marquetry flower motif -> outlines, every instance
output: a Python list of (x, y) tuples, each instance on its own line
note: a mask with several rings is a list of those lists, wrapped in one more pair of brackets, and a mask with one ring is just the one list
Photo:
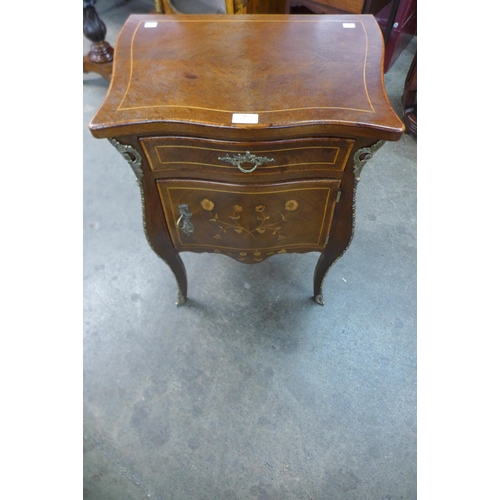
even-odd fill
[(205, 199), (201, 201), (201, 205), (203, 209), (209, 211), (213, 210), (214, 206), (214, 203), (211, 201), (207, 199)]
[[(229, 232), (234, 232), (242, 235), (244, 239), (248, 238), (257, 239), (257, 235), (266, 233), (276, 237), (278, 242), (287, 238), (281, 233), (283, 224), (292, 222), (289, 215), (299, 207), (299, 203), (295, 200), (288, 200), (284, 205), (285, 211), (281, 213), (270, 214), (266, 213), (266, 206), (262, 205), (255, 206), (257, 223), (253, 229), (250, 229), (240, 222), (242, 217), (243, 207), (237, 204), (233, 205), (233, 213), (224, 215), (220, 217), (218, 213), (211, 213), (215, 205), (210, 199), (202, 199), (201, 204), (202, 208), (210, 213), (211, 217), (209, 221), (217, 224), (219, 229), (218, 233), (212, 236), (214, 239), (223, 240), (222, 235)], [(261, 253), (257, 250), (254, 254), (254, 260), (262, 260)], [(240, 253), (240, 257), (245, 257), (244, 253)]]

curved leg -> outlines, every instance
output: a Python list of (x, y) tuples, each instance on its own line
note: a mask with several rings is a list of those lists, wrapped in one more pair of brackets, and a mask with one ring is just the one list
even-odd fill
[(180, 263), (182, 266), (182, 275), (184, 284), (182, 285), (179, 281), (179, 276), (180, 275), (176, 274), (176, 277), (178, 285), (178, 298), (177, 302), (175, 302), (176, 307), (185, 303), (187, 299), (187, 278), (186, 273), (183, 262), (181, 261), (179, 256)]
[[(146, 225), (144, 225), (144, 231), (149, 245), (156, 255), (162, 259), (169, 267), (174, 275), (178, 289), (178, 298), (174, 305), (178, 306), (184, 304), (187, 299), (187, 273), (183, 262), (179, 254), (171, 250), (171, 241), (164, 241), (165, 239), (161, 234), (151, 237), (148, 232)], [(143, 214), (144, 212), (144, 205), (143, 207)]]
[(322, 287), (325, 276), (331, 264), (325, 259), (325, 255), (321, 254), (316, 266), (314, 276), (314, 298), (315, 302), (323, 306), (324, 304), (322, 291)]
[(325, 253), (321, 254), (317, 263), (314, 274), (314, 298), (315, 302), (323, 306), (324, 304), (322, 289), (323, 284), (326, 276), (328, 272), (333, 265), (343, 254), (347, 248), (347, 245), (343, 250), (336, 252), (329, 253)]
[[(157, 223), (164, 224), (164, 219), (157, 220), (155, 215), (162, 212), (157, 209), (156, 211), (144, 203), (144, 189), (150, 189), (150, 184), (145, 182), (144, 187), (141, 183), (141, 194), (143, 209), (143, 223), (145, 236), (152, 250), (168, 265), (175, 277), (178, 288), (178, 299), (175, 305), (178, 306), (184, 304), (187, 299), (187, 276), (184, 264), (180, 256), (173, 246), (167, 231), (163, 228), (158, 228)], [(152, 194), (150, 200), (154, 200)]]
[(340, 201), (337, 206), (338, 213), (337, 218), (337, 222), (332, 227), (329, 242), (317, 263), (314, 275), (314, 299), (319, 305), (324, 305), (322, 289), (322, 286), (327, 273), (334, 263), (343, 255), (350, 245), (354, 235), (355, 223), (356, 201), (356, 190), (360, 177), (361, 172), (364, 166), (378, 149), (386, 142), (381, 140), (366, 147), (361, 147), (356, 150), (353, 156), (353, 166), (352, 175), (346, 176), (343, 182), (345, 190), (345, 195)]
[[(137, 182), (140, 188), (143, 219), (143, 227), (147, 242), (153, 251), (169, 266), (175, 277), (178, 287), (178, 299), (175, 305), (181, 305), (187, 301), (187, 277), (184, 264), (178, 253), (171, 243), (162, 213), (161, 204), (155, 186), (154, 178), (152, 178), (150, 172), (145, 173), (142, 167), (142, 156), (140, 152), (140, 146), (136, 140), (131, 141), (134, 145), (119, 141), (114, 138), (109, 138), (109, 141), (129, 164), (137, 178)], [(149, 203), (144, 202), (147, 198)]]
[[(343, 255), (348, 248), (353, 238), (355, 221), (355, 204), (356, 182), (353, 186), (354, 175), (350, 175), (344, 180), (345, 193), (343, 197), (337, 205), (338, 214), (337, 221), (332, 227), (328, 244), (323, 252), (320, 256), (315, 269), (314, 276), (314, 301), (323, 306), (324, 304), (322, 288), (326, 275), (335, 262)], [(349, 187), (353, 185), (352, 191)]]
[(187, 299), (187, 276), (184, 264), (182, 260), (178, 254), (174, 256), (164, 255), (158, 251), (151, 245), (156, 254), (168, 265), (174, 275), (177, 283), (178, 289), (178, 298), (174, 305), (178, 306), (185, 303)]
[(165, 234), (161, 232), (156, 232), (152, 229), (148, 229), (146, 222), (146, 207), (144, 204), (144, 198), (142, 199), (143, 207), (143, 220), (144, 232), (149, 245), (156, 254), (159, 257), (168, 265), (174, 275), (178, 289), (178, 298), (174, 305), (178, 306), (184, 304), (187, 299), (187, 273), (183, 262), (180, 256), (173, 248), (169, 237), (165, 237)]

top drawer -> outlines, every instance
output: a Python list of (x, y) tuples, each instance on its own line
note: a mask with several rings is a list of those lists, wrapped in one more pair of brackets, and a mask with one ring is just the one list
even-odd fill
[(188, 169), (212, 168), (229, 170), (233, 173), (246, 173), (273, 174), (285, 171), (290, 172), (308, 170), (325, 170), (343, 171), (355, 140), (335, 138), (323, 138), (257, 142), (235, 142), (177, 137), (147, 137), (140, 139), (153, 171), (162, 171), (179, 168)]

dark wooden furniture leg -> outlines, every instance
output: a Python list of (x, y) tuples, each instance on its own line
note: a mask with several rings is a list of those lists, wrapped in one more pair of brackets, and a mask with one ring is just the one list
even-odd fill
[(143, 158), (141, 152), (141, 147), (137, 139), (128, 137), (123, 139), (109, 138), (110, 142), (128, 163), (136, 176), (141, 193), (143, 220), (143, 227), (146, 238), (151, 248), (170, 268), (176, 280), (178, 287), (178, 298), (176, 305), (182, 305), (187, 300), (187, 276), (184, 264), (177, 251), (172, 244), (163, 214), (161, 203), (155, 183), (154, 177), (150, 169), (143, 169)]
[(343, 254), (347, 248), (347, 245), (343, 248), (337, 248), (330, 252), (326, 252), (321, 254), (317, 263), (314, 274), (314, 297), (315, 302), (321, 305), (324, 305), (322, 289), (323, 283), (329, 270), (333, 265)]
[(353, 202), (355, 196), (352, 189), (354, 179), (352, 173), (346, 176), (343, 186), (341, 198), (337, 204), (338, 217), (334, 222), (330, 231), (329, 242), (324, 250), (321, 254), (315, 268), (313, 282), (314, 301), (323, 306), (324, 304), (322, 287), (327, 274), (330, 269), (333, 265), (345, 252), (349, 246), (353, 236), (353, 228), (354, 212), (355, 208)]
[(111, 80), (113, 61), (113, 55), (114, 49), (105, 41), (106, 31), (106, 26), (99, 17), (94, 7), (96, 0), (83, 0), (83, 32), (86, 38), (92, 42), (91, 48), (89, 52), (83, 59), (83, 73), (95, 72), (99, 74), (108, 81)]
[(314, 299), (319, 305), (324, 305), (322, 287), (327, 274), (330, 269), (335, 263), (346, 251), (350, 245), (354, 235), (356, 207), (356, 195), (357, 185), (360, 180), (361, 172), (365, 165), (383, 145), (385, 141), (381, 140), (375, 143), (371, 143), (368, 141), (360, 141), (351, 161), (347, 166), (348, 172), (344, 179), (342, 193), (342, 197), (338, 200), (337, 207), (337, 216), (332, 225), (329, 238), (329, 242), (323, 252), (320, 256), (315, 269), (314, 276)]
[(410, 133), (416, 136), (417, 134), (417, 55), (416, 53), (410, 67), (406, 79), (402, 99), (404, 118), (407, 133)]
[(159, 197), (154, 178), (151, 173), (147, 171), (141, 184), (143, 207), (143, 218), (145, 234), (151, 248), (169, 267), (174, 275), (178, 288), (178, 298), (175, 304), (178, 306), (186, 302), (187, 298), (187, 273), (183, 262), (178, 252), (174, 247), (170, 238), (162, 210), (161, 201)]

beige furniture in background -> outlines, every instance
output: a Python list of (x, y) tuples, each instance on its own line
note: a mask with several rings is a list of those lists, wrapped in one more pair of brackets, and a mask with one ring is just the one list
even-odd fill
[[(287, 4), (286, 0), (220, 0), (222, 5), (216, 7), (221, 11), (223, 7), (222, 2), (225, 2), (225, 14), (283, 14), (287, 13)], [(182, 0), (173, 1), (169, 0), (155, 0), (155, 6), (156, 12), (167, 14), (176, 14), (187, 13), (178, 5), (182, 4)], [(364, 0), (344, 0), (348, 2), (359, 1)], [(210, 5), (214, 5), (212, 2)]]

